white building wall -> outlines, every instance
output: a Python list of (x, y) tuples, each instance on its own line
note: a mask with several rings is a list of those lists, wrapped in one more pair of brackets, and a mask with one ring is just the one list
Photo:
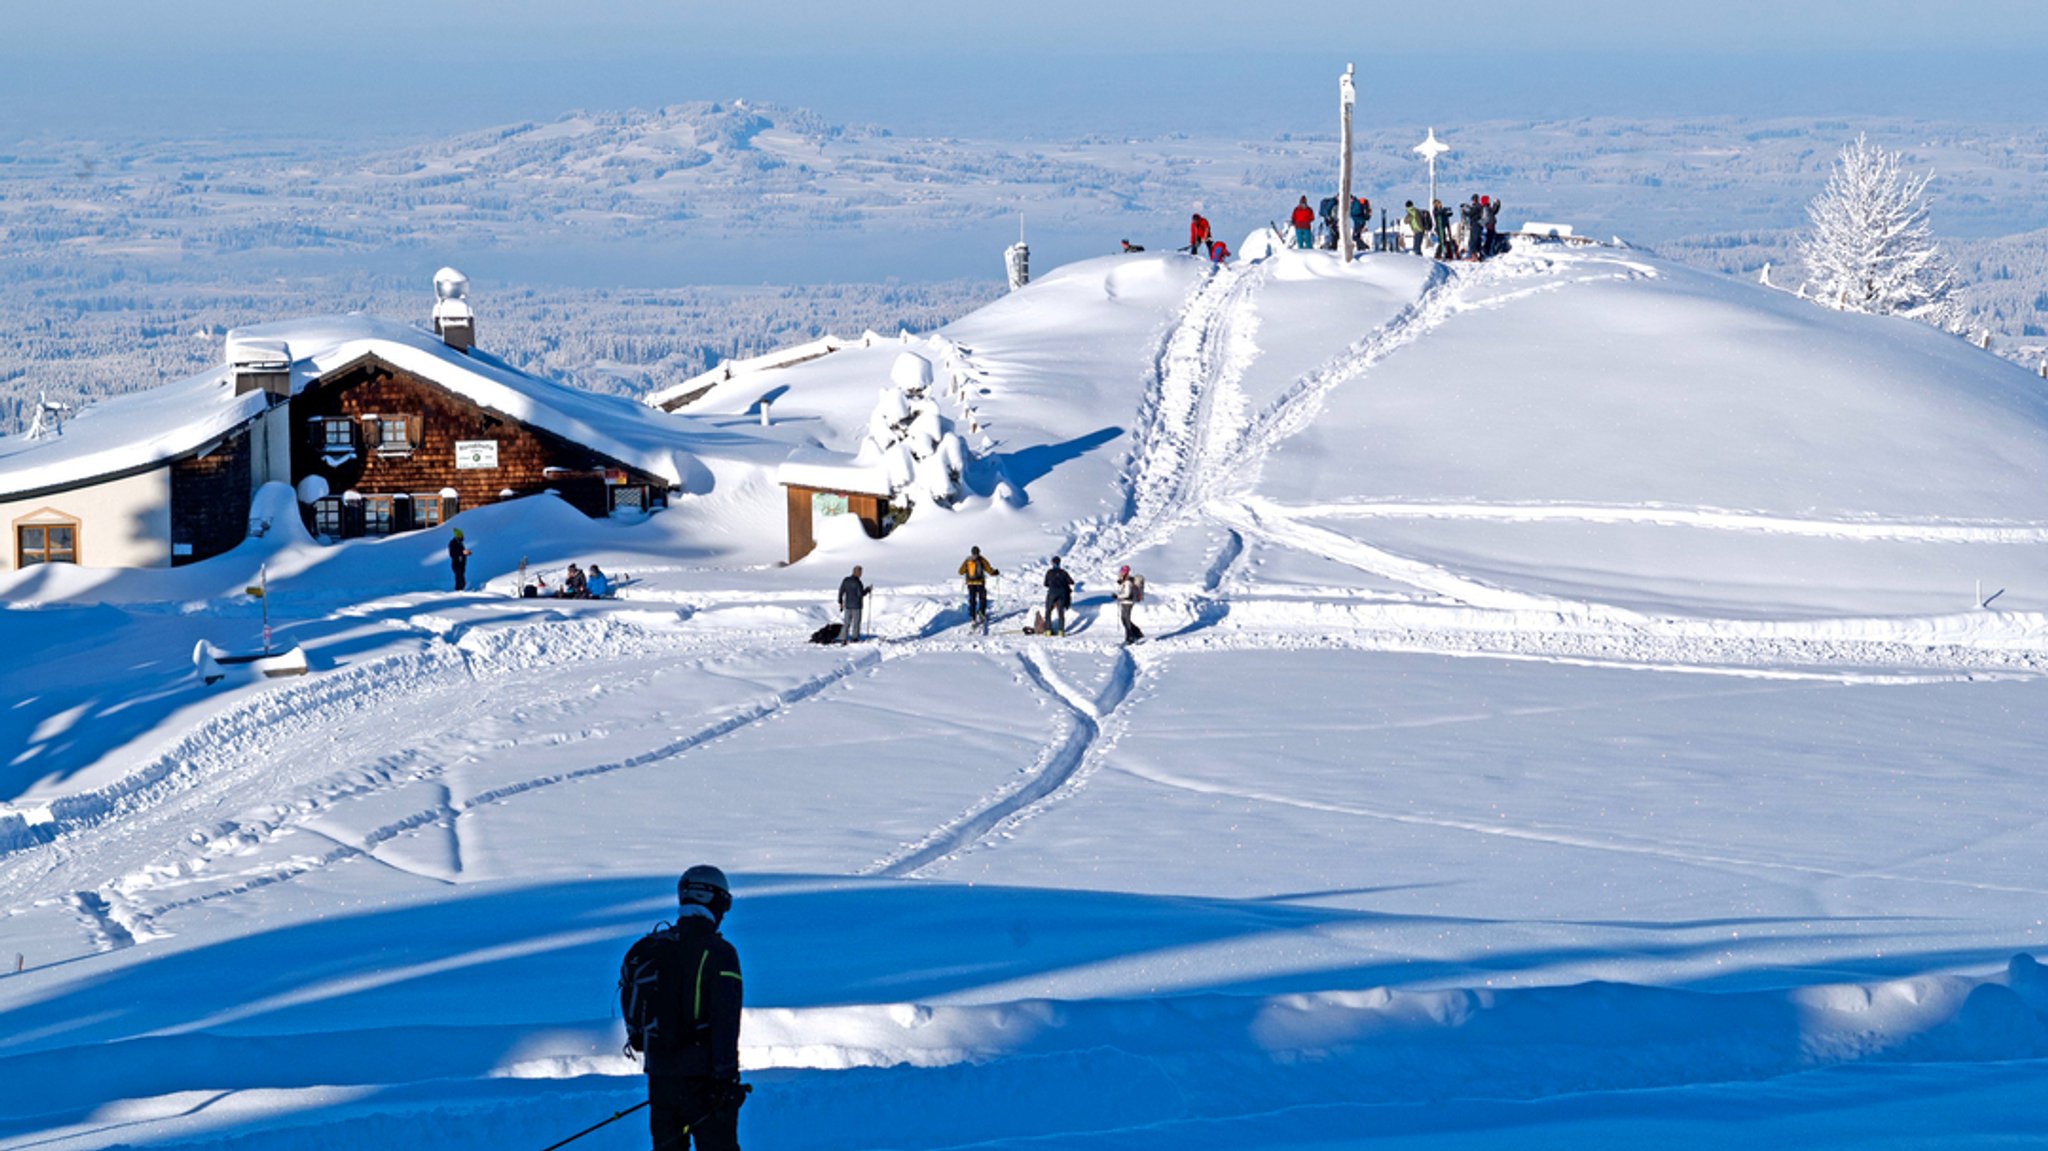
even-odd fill
[(288, 483), (292, 482), (290, 402), (284, 402), (275, 406), (253, 420), (250, 426), (251, 477), (252, 491), (271, 481)]
[(78, 521), (78, 554), (83, 567), (169, 567), (171, 560), (170, 468), (168, 464), (137, 475), (24, 500), (0, 500), (0, 526), (6, 533), (0, 544), (5, 556), (0, 570), (16, 570), (19, 560), (15, 525), (48, 510)]

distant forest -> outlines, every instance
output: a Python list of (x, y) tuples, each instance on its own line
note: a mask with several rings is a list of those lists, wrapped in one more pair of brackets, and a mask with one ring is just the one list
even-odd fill
[[(934, 329), (999, 293), (997, 249), (1023, 216), (1038, 233), (1099, 238), (1105, 255), (1123, 235), (1158, 248), (1174, 242), (1194, 205), (1233, 240), (1334, 183), (1334, 139), (1296, 135), (1264, 140), (1092, 137), (1057, 143), (903, 138), (878, 127), (835, 125), (808, 111), (732, 102), (562, 116), (361, 154), (323, 141), (0, 141), (0, 434), (22, 430), (39, 394), (70, 404), (186, 376), (214, 364), (229, 326), (348, 309), (425, 320), (428, 277), (448, 253), (491, 252), (514, 271), (477, 298), (483, 343), (522, 366), (593, 389), (634, 394), (675, 382), (714, 363), (821, 334)], [(1680, 263), (1749, 278), (1770, 263), (1775, 284), (1798, 287), (1794, 242), (1841, 146), (1860, 132), (1935, 176), (1933, 226), (1967, 281), (1963, 300), (1994, 351), (2034, 368), (2048, 351), (2048, 131), (1905, 120), (1588, 119), (1436, 126), (1453, 149), (1439, 167), (1441, 197), (1494, 194), (1509, 205), (1503, 223), (1568, 222), (1585, 235), (1618, 237)], [(748, 284), (773, 278), (754, 266), (793, 251), (847, 253), (832, 265), (873, 269), (866, 282), (805, 286), (677, 287), (646, 291), (558, 285), (549, 267), (574, 267), (576, 284), (606, 283), (606, 260), (668, 261), (675, 253), (702, 253)], [(1427, 196), (1411, 130), (1366, 123), (1358, 147), (1360, 187), (1383, 213)], [(987, 280), (927, 274), (919, 253), (987, 249)]]

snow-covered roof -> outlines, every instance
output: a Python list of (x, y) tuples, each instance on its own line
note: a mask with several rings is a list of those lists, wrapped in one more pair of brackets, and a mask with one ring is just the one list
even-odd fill
[(260, 391), (236, 397), (231, 372), (224, 366), (183, 381), (89, 405), (65, 420), (61, 434), (31, 440), (24, 435), (0, 439), (0, 498), (77, 484), (158, 464), (204, 446), (262, 413), (272, 398)]
[[(550, 432), (675, 484), (683, 483), (690, 449), (688, 426), (628, 399), (590, 393), (525, 373), (481, 351), (458, 353), (429, 332), (401, 323), (355, 314), (255, 324), (229, 332), (230, 348), (289, 346), (293, 394), (337, 369), (371, 356), (489, 409)], [(224, 366), (182, 381), (94, 404), (66, 421), (62, 435), (33, 440), (15, 436), (0, 441), (0, 496), (71, 485), (168, 461), (239, 427), (265, 410), (270, 399), (259, 392), (236, 397), (231, 370)]]
[(856, 462), (845, 456), (816, 449), (798, 449), (776, 471), (777, 484), (825, 490), (889, 496), (893, 491), (886, 466), (879, 462)]

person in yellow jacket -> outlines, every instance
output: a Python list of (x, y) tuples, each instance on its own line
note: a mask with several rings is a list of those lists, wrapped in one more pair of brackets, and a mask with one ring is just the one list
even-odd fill
[(987, 631), (989, 606), (987, 591), (987, 579), (1001, 575), (982, 554), (978, 546), (974, 546), (957, 571), (965, 580), (971, 623), (978, 623), (985, 635)]

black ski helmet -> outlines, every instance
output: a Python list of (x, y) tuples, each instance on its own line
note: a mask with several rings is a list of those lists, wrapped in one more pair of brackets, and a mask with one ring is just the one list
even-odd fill
[(701, 864), (693, 866), (684, 872), (678, 883), (678, 901), (681, 906), (698, 905), (705, 906), (720, 920), (732, 904), (730, 888), (723, 871), (713, 865)]

